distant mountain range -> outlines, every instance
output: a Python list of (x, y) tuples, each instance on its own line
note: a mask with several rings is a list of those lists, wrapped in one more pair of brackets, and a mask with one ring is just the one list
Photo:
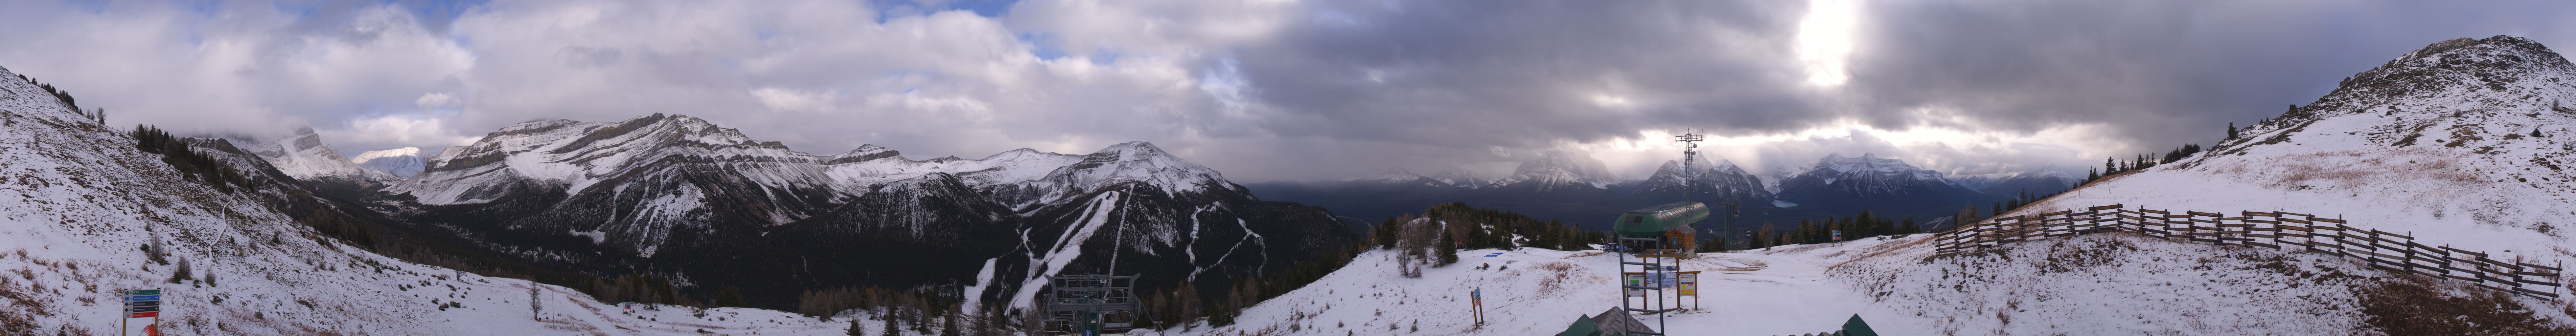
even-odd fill
[(1701, 158), (1696, 166), (1698, 193), (1685, 198), (1685, 173), (1678, 160), (1667, 161), (1645, 180), (1615, 181), (1602, 171), (1600, 162), (1578, 153), (1552, 152), (1521, 164), (1512, 176), (1481, 184), (1461, 184), (1448, 181), (1488, 181), (1453, 172), (1439, 178), (1396, 169), (1365, 178), (1334, 181), (1275, 181), (1247, 185), (1265, 199), (1296, 202), (1326, 207), (1355, 227), (1371, 226), (1387, 217), (1419, 211), (1429, 205), (1446, 202), (1461, 202), (1525, 213), (1535, 218), (1560, 220), (1589, 229), (1607, 229), (1607, 220), (1622, 211), (1687, 199), (1713, 203), (1734, 199), (1742, 213), (1734, 227), (1727, 227), (1723, 218), (1713, 218), (1700, 227), (1709, 229), (1758, 228), (1761, 224), (1794, 225), (1798, 220), (1850, 215), (1866, 209), (1883, 218), (1913, 218), (1925, 224), (1973, 205), (1983, 212), (1991, 205), (2023, 191), (2043, 195), (2064, 190), (2080, 180), (2054, 168), (2007, 174), (1955, 177), (1876, 155), (1853, 157), (1830, 155), (1809, 165), (1775, 168), (1776, 177), (1766, 179), (1724, 159)]
[(344, 158), (308, 129), (282, 139), (239, 138), (231, 141), (285, 175), (370, 207), (398, 221), (427, 227), (498, 254), (602, 277), (634, 274), (667, 279), (699, 294), (737, 287), (756, 305), (785, 307), (803, 290), (852, 286), (953, 286), (972, 294), (969, 299), (1030, 303), (1042, 275), (1065, 273), (1144, 274), (1143, 288), (1170, 288), (1197, 279), (1224, 281), (1279, 272), (1355, 240), (1323, 208), (1259, 200), (1218, 173), (1141, 142), (1116, 144), (1090, 154), (1058, 154), (1019, 148), (976, 160), (953, 157), (912, 160), (891, 149), (870, 144), (838, 155), (809, 155), (689, 116), (659, 114), (612, 122), (537, 120), (514, 125), (424, 159), (416, 148), (369, 152), (354, 159)]
[(420, 154), (420, 149), (416, 147), (405, 147), (401, 148), (364, 152), (350, 160), (363, 168), (380, 172), (402, 179), (407, 179), (421, 172), (425, 167), (426, 161)]

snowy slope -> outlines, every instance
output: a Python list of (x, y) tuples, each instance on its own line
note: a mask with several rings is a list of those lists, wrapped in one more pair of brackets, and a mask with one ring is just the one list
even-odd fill
[[(1578, 315), (1593, 315), (1618, 305), (1619, 295), (1614, 278), (1616, 259), (1606, 254), (1528, 248), (1512, 250), (1460, 250), (1461, 263), (1439, 268), (1425, 268), (1422, 278), (1404, 278), (1396, 272), (1395, 250), (1373, 250), (1358, 256), (1352, 264), (1310, 285), (1247, 309), (1235, 325), (1211, 329), (1167, 330), (1179, 334), (1384, 335), (1546, 335), (1561, 331)], [(1675, 335), (1768, 335), (1801, 334), (1836, 330), (1852, 313), (1864, 316), (1884, 335), (1929, 334), (1922, 321), (1870, 307), (1870, 299), (1825, 276), (1824, 266), (1832, 264), (1814, 254), (1711, 253), (1684, 263), (1684, 270), (1703, 270), (1703, 289), (1712, 295), (1698, 310), (1681, 313), (1666, 321)], [(1488, 325), (1478, 328), (1471, 325), (1467, 292), (1482, 287)], [(1496, 267), (1487, 271), (1474, 268), (1487, 263)], [(1659, 321), (1649, 316), (1642, 320), (1651, 326)]]
[(2357, 225), (2393, 232), (2412, 232), (2420, 242), (2478, 247), (2506, 258), (2517, 256), (2547, 260), (2576, 260), (2566, 231), (2576, 228), (2576, 203), (2567, 199), (2576, 192), (2569, 157), (2576, 154), (2576, 110), (2559, 105), (2560, 99), (2576, 100), (2576, 66), (2537, 43), (2517, 37), (2502, 36), (2480, 40), (2459, 39), (2435, 44), (2345, 81), (2343, 86), (2305, 107), (2243, 131), (2239, 139), (2223, 141), (2198, 155), (2137, 173), (2117, 175), (2024, 209), (2042, 211), (2118, 203), (2160, 209), (2207, 211), (2288, 211), (2341, 217)]
[[(334, 242), (240, 194), (220, 192), (195, 180), (185, 180), (156, 154), (135, 151), (132, 140), (83, 119), (5, 69), (0, 69), (0, 136), (0, 173), (9, 177), (0, 192), (21, 197), (0, 199), (0, 269), (12, 274), (0, 280), (0, 322), (0, 334), (111, 334), (118, 324), (116, 290), (142, 288), (165, 288), (163, 330), (178, 335), (441, 334), (464, 335), (699, 335), (698, 330), (728, 334), (838, 334), (842, 326), (777, 312), (749, 311), (725, 320), (663, 317), (658, 321), (642, 320), (567, 289), (512, 279), (491, 278), (395, 260)], [(196, 281), (169, 283), (178, 265), (187, 265)], [(144, 248), (158, 243), (168, 264), (153, 263)], [(531, 299), (543, 309), (531, 312)]]
[[(2408, 293), (2471, 298), (2452, 305), (2425, 305), (2440, 317), (2500, 324), (2454, 328), (2468, 332), (2527, 328), (2542, 333), (2576, 331), (2576, 320), (2550, 303), (2517, 296), (2476, 296), (2472, 288), (2456, 284), (2418, 283), (2337, 256), (2169, 242), (2122, 234), (2097, 234), (2031, 242), (1995, 253), (1933, 259), (1926, 235), (1720, 253), (1684, 261), (1684, 270), (1699, 270), (1705, 300), (1695, 307), (1685, 298), (1676, 307), (1693, 308), (1662, 320), (1646, 315), (1638, 319), (1675, 335), (1785, 335), (1834, 331), (1851, 315), (1860, 315), (1881, 335), (2378, 335), (2384, 330), (2370, 319), (2408, 316), (2375, 313), (2367, 308), (2422, 303), (2396, 301)], [(1320, 281), (1247, 309), (1235, 325), (1210, 329), (1203, 324), (1165, 330), (1173, 334), (1362, 335), (1544, 335), (1563, 330), (1578, 315), (1596, 314), (1618, 304), (1614, 258), (1608, 254), (1527, 249), (1460, 251), (1461, 264), (1427, 269), (1421, 279), (1398, 276), (1392, 250), (1374, 250)], [(1487, 326), (1471, 326), (1466, 292), (1482, 288)], [(2503, 301), (2520, 307), (2476, 306)]]
[(365, 152), (349, 160), (366, 169), (384, 173), (399, 179), (408, 178), (419, 173), (427, 162), (419, 153), (419, 148), (415, 147), (400, 148)]

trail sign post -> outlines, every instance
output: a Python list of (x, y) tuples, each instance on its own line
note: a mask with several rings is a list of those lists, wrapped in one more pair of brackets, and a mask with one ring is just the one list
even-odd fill
[(1843, 240), (1842, 230), (1833, 230), (1831, 234), (1831, 239), (1836, 242), (1844, 241)]
[(145, 289), (141, 290), (130, 290), (124, 291), (123, 299), (124, 303), (120, 320), (120, 335), (126, 335), (127, 324), (126, 319), (152, 317), (154, 323), (147, 325), (147, 329), (157, 327), (158, 317), (160, 312), (161, 290), (155, 289)]
[(1470, 293), (1472, 305), (1471, 310), (1476, 325), (1480, 326), (1485, 323), (1482, 317), (1481, 298), (1481, 287), (1478, 287), (1473, 290)]

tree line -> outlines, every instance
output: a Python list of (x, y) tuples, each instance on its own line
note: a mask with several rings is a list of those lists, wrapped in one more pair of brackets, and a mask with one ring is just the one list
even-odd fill
[[(1833, 231), (1842, 231), (1843, 240), (1855, 240), (1872, 237), (1923, 233), (1922, 225), (1911, 217), (1896, 219), (1877, 216), (1869, 211), (1863, 210), (1852, 216), (1831, 217), (1817, 220), (1801, 219), (1796, 227), (1776, 227), (1766, 222), (1761, 228), (1753, 232), (1747, 243), (1748, 248), (1764, 248), (1783, 245), (1824, 243), (1833, 242)], [(1720, 240), (1714, 243), (1722, 246), (1725, 242)]]

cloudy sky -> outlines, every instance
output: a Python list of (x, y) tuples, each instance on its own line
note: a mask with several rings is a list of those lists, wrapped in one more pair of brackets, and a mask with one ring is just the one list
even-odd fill
[(1454, 167), (1500, 175), (1541, 150), (1585, 150), (1631, 179), (1678, 155), (1669, 131), (1696, 127), (1711, 135), (1708, 152), (1756, 170), (1808, 162), (1827, 153), (1874, 153), (1957, 174), (1998, 173), (2054, 165), (2080, 170), (2103, 159), (2214, 141), (2229, 122), (2246, 123), (2316, 99), (2341, 79), (2429, 43), (2458, 37), (2525, 36), (2555, 46), (2576, 45), (2576, 3), (2563, 1), (2125, 1), (1853, 0), (1511, 1), (1274, 0), (476, 1), (106, 1), (0, 0), (0, 66), (63, 87), (119, 124), (148, 123), (187, 132), (275, 133), (309, 124), (346, 153), (414, 146), (434, 152), (517, 122), (546, 118), (610, 122), (659, 112), (699, 117), (810, 153), (839, 153), (866, 143), (889, 146), (917, 159), (951, 155), (974, 158), (1020, 147), (1081, 154), (1121, 141), (1148, 141), (1242, 181), (1353, 177), (1398, 167), (1424, 173)]

